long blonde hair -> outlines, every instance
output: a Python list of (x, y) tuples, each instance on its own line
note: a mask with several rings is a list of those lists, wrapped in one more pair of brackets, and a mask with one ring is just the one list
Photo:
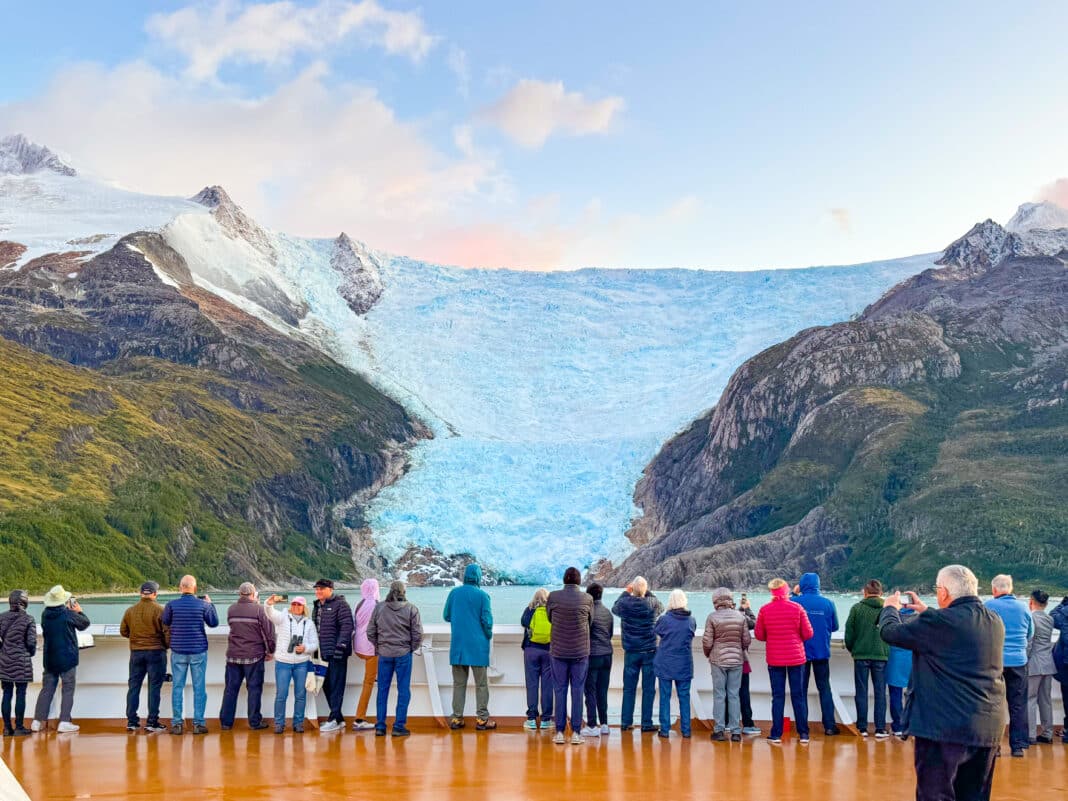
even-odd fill
[(528, 608), (534, 609), (540, 606), (546, 606), (549, 594), (548, 590), (542, 586), (536, 590), (531, 601), (528, 605)]

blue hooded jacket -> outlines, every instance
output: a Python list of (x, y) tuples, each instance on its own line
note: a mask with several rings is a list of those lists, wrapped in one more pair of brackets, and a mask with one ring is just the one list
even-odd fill
[(696, 630), (696, 621), (688, 609), (673, 609), (662, 615), (655, 624), (654, 631), (659, 640), (653, 663), (656, 677), (663, 680), (687, 681), (692, 679), (694, 674), (693, 651), (693, 640)]
[[(895, 646), (889, 646), (889, 656), (886, 668), (886, 683), (890, 686), (904, 688), (909, 686), (909, 681), (911, 676), (913, 656), (910, 650)], [(902, 608), (899, 613), (903, 621), (908, 622), (911, 616), (915, 614), (913, 609)]]
[(817, 573), (804, 573), (799, 582), (801, 594), (791, 598), (805, 609), (814, 632), (813, 636), (803, 643), (807, 660), (821, 660), (830, 658), (830, 649), (831, 633), (838, 630), (839, 624), (835, 603), (820, 594), (820, 579)]
[(479, 565), (471, 564), (465, 568), (464, 584), (453, 589), (447, 597), (443, 614), (444, 620), (451, 623), (450, 665), (489, 666), (489, 647), (493, 632), (493, 621), (489, 594), (480, 588), (482, 573)]

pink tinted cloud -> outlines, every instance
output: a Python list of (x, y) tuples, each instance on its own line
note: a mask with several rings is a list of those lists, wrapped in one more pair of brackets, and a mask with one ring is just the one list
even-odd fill
[(1042, 188), (1039, 193), (1039, 200), (1053, 203), (1063, 208), (1068, 209), (1068, 178), (1061, 178)]

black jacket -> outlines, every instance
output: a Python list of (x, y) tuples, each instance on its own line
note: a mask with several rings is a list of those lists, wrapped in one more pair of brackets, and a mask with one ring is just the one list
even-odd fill
[(621, 620), (621, 638), (624, 652), (654, 652), (657, 647), (657, 638), (653, 631), (656, 620), (662, 611), (662, 606), (659, 601), (652, 593), (647, 593), (643, 599), (624, 591), (619, 597), (610, 611)]
[(576, 585), (565, 585), (563, 589), (555, 591), (549, 594), (546, 610), (552, 629), (550, 644), (551, 657), (563, 659), (580, 659), (590, 656), (590, 630), (593, 612), (593, 598)]
[(354, 629), (354, 620), (352, 611), (343, 595), (334, 594), (324, 602), (317, 599), (313, 606), (313, 618), (318, 632), (320, 658), (324, 660), (347, 658), (351, 652)]
[(898, 610), (886, 606), (881, 613), (878, 626), (886, 643), (914, 652), (912, 686), (906, 710), (906, 731), (914, 736), (942, 742), (981, 747), (995, 746), (1000, 742), (1004, 729), (1005, 686), (1003, 676), (1004, 625), (996, 614), (985, 607), (976, 595), (956, 599), (945, 609), (930, 609), (903, 623)]
[(61, 674), (79, 665), (79, 652), (76, 631), (88, 629), (90, 622), (88, 617), (65, 606), (45, 607), (42, 613), (41, 622), (44, 643), (43, 654), (43, 668), (47, 673)]
[(594, 602), (590, 638), (590, 656), (609, 656), (613, 654), (612, 638), (614, 631), (614, 618), (611, 612), (599, 599)]
[(33, 681), (32, 657), (36, 652), (37, 640), (36, 621), (23, 609), (19, 608), (0, 614), (0, 676), (0, 680), (8, 682), (28, 683)]

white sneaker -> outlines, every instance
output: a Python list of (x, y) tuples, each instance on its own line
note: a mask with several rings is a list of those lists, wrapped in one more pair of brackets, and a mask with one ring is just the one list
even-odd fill
[(556, 733), (553, 739), (554, 744), (566, 744), (566, 739), (564, 733), (560, 731)]
[(343, 729), (343, 725), (335, 721), (331, 720), (321, 725), (319, 729), (321, 733), (329, 733), (338, 731)]
[(375, 725), (365, 720), (359, 720), (353, 722), (352, 728), (354, 731), (358, 731), (373, 730), (375, 727)]
[(56, 730), (60, 733), (71, 733), (79, 731), (80, 727), (77, 725), (67, 721), (60, 721)]
[(583, 737), (600, 737), (600, 729), (597, 727), (586, 726), (581, 729), (580, 735)]
[(41, 722), (34, 719), (31, 723), (31, 731), (35, 733), (40, 732), (43, 727)]
[(581, 734), (573, 734), (570, 741), (571, 745), (582, 745), (585, 741)]
[(603, 724), (600, 728), (600, 734), (603, 736), (607, 736), (610, 734), (610, 730), (608, 724)]

